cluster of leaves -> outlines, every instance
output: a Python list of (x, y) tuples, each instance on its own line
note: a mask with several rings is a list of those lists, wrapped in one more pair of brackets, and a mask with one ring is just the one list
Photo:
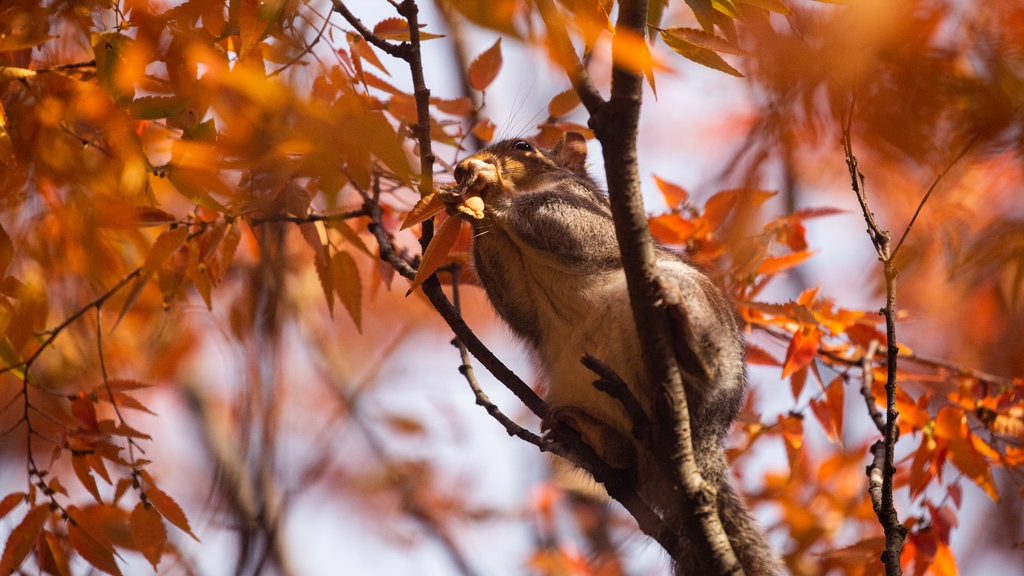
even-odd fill
[[(468, 240), (460, 219), (440, 220), (432, 243), (419, 260), (407, 257), (415, 238), (398, 228), (422, 223), (441, 211), (414, 160), (424, 152), (423, 127), (446, 168), (468, 138), (489, 142), (497, 126), (482, 115), (484, 96), (503, 67), (501, 38), (466, 65), (467, 94), (428, 98), (429, 126), (420, 126), (423, 95), (400, 82), (387, 48), (413, 45), (409, 19), (389, 17), (364, 30), (314, 6), (287, 2), (185, 2), (172, 7), (130, 0), (110, 6), (23, 2), (3, 9), (0, 20), (0, 390), (3, 455), (25, 461), (26, 488), (0, 498), (0, 519), (15, 526), (4, 546), (0, 575), (16, 570), (32, 554), (40, 572), (70, 574), (74, 554), (101, 571), (117, 575), (122, 551), (138, 552), (156, 569), (168, 553), (183, 563), (168, 527), (195, 538), (183, 509), (158, 485), (153, 463), (141, 457), (150, 438), (124, 416), (151, 412), (144, 388), (184, 378), (176, 367), (204, 344), (201, 328), (188, 323), (157, 329), (154, 320), (195, 300), (210, 310), (225, 309), (232, 338), (245, 343), (287, 311), (297, 315), (298, 305), (279, 294), (308, 278), (331, 315), (339, 299), (351, 324), (361, 330), (388, 312), (368, 303), (381, 287), (390, 288), (397, 267), (377, 260), (385, 251), (419, 266), (413, 286), (449, 263), (465, 263)], [(964, 50), (935, 50), (949, 6), (941, 1), (875, 9), (893, 19), (868, 56), (826, 41), (851, 19), (864, 23), (872, 12), (794, 11), (776, 0), (689, 1), (695, 23), (673, 26), (668, 0), (649, 1), (650, 38), (635, 38), (615, 63), (645, 72), (649, 85), (673, 68), (657, 41), (684, 58), (739, 77), (727, 54), (774, 100), (751, 126), (751, 174), (770, 164), (773, 147), (790, 152), (784, 167), (796, 173), (798, 152), (820, 145), (846, 115), (850, 87), (861, 102), (852, 124), (891, 188), (933, 177), (957, 150), (985, 149), (981, 173), (1003, 161), (1005, 190), (1020, 182), (1020, 159), (1003, 153), (1019, 127), (1020, 82), (1012, 61), (975, 53), (985, 68), (966, 72), (956, 66)], [(764, 288), (812, 256), (805, 223), (839, 213), (831, 208), (797, 209), (749, 231), (745, 224), (775, 206), (774, 195), (744, 185), (712, 195), (698, 207), (681, 186), (655, 179), (670, 210), (649, 220), (654, 236), (703, 265), (716, 265), (753, 336), (747, 359), (790, 380), (794, 409), (766, 421), (756, 405), (747, 409), (737, 458), (762, 439), (779, 438), (788, 455), (789, 472), (771, 471), (756, 499), (782, 509), (779, 529), (788, 532), (787, 560), (795, 572), (861, 571), (882, 547), (862, 471), (865, 448), (847, 444), (848, 419), (856, 402), (876, 424), (884, 400), (886, 336), (874, 311), (844, 309), (812, 287), (785, 303), (763, 301)], [(897, 404), (905, 454), (895, 476), (915, 510), (904, 561), (918, 572), (955, 573), (949, 539), (962, 503), (962, 477), (998, 499), (993, 469), (1019, 470), (1024, 461), (1024, 383), (917, 355), (903, 345)], [(567, 29), (595, 51), (609, 40), (614, 1), (446, 0), (442, 7), (505, 38), (541, 46), (557, 63), (566, 64), (555, 39)], [(1005, 243), (1021, 236), (1019, 223), (990, 215), (971, 223), (963, 216), (957, 238), (982, 229), (954, 259), (966, 277), (983, 279), (990, 292), (969, 295), (972, 310), (985, 310), (997, 295), (1012, 317), (1019, 317), (1022, 261)], [(535, 140), (550, 145), (566, 130), (590, 132), (571, 116), (581, 103), (574, 90), (553, 94)], [(587, 559), (552, 536), (530, 563), (540, 572), (592, 569)], [(996, 50), (1014, 38), (1020, 10), (1002, 6), (1000, 26), (973, 28), (975, 51)], [(975, 190), (987, 183), (968, 171), (957, 180), (961, 211), (980, 211), (989, 197)], [(831, 450), (811, 450), (804, 438), (807, 413), (820, 424)], [(892, 100), (920, 102), (911, 119), (884, 116)], [(1020, 374), (1018, 344), (1009, 346), (1002, 368)], [(788, 16), (793, 34), (778, 33), (771, 14)], [(422, 506), (410, 505), (410, 514), (442, 524)], [(422, 432), (418, 422), (397, 418), (393, 427)], [(442, 35), (417, 27), (417, 41), (437, 41)], [(856, 52), (873, 67), (858, 68), (843, 55)], [(911, 235), (919, 256), (938, 251)], [(882, 159), (892, 148), (902, 153), (900, 166)], [(935, 301), (922, 300), (917, 310), (944, 309)], [(934, 281), (919, 265), (906, 275)], [(895, 193), (886, 207), (904, 217)], [(321, 358), (337, 353), (321, 338)], [(991, 356), (964, 356), (990, 366)]]

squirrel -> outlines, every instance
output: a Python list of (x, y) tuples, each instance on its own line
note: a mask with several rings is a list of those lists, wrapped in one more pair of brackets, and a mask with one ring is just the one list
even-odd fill
[[(580, 361), (584, 353), (599, 359), (618, 375), (652, 421), (658, 390), (647, 380), (608, 199), (586, 170), (587, 144), (582, 134), (567, 131), (553, 149), (544, 149), (525, 139), (510, 139), (493, 144), (459, 162), (453, 172), (462, 196), (477, 195), (484, 201), (483, 218), (475, 219), (451, 210), (474, 224), (473, 259), (475, 270), (493, 307), (513, 331), (533, 349), (547, 388), (543, 394), (551, 412), (542, 427), (572, 426), (599, 455), (616, 468), (632, 469), (640, 495), (654, 508), (669, 513), (680, 504), (666, 501), (677, 490), (651, 478), (658, 457), (632, 437), (632, 423), (620, 400), (594, 387), (595, 376)], [(657, 268), (666, 287), (678, 292), (684, 318), (675, 317), (675, 340), (688, 348), (683, 357), (695, 358), (700, 378), (687, 378), (686, 389), (695, 456), (703, 478), (717, 489), (720, 519), (747, 576), (779, 573), (778, 557), (731, 484), (722, 443), (745, 398), (744, 345), (734, 311), (717, 287), (702, 273), (666, 248), (656, 247)], [(675, 573), (692, 575), (707, 573), (685, 549), (676, 561)], [(682, 534), (679, 540), (685, 547), (688, 535)]]

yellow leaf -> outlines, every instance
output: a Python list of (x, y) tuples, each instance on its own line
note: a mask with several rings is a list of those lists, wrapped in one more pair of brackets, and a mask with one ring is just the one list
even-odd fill
[(479, 55), (470, 65), (468, 72), (468, 79), (471, 86), (475, 89), (481, 91), (485, 90), (493, 81), (496, 77), (502, 65), (501, 44), (501, 37), (488, 49)]
[(435, 235), (425, 252), (407, 295), (409, 295), (436, 271), (445, 261), (457, 239), (459, 230), (463, 222), (460, 218), (448, 218), (442, 222), (436, 231)]
[(36, 71), (28, 69), (8, 66), (0, 66), (0, 81), (9, 80), (18, 80), (30, 77), (36, 75)]

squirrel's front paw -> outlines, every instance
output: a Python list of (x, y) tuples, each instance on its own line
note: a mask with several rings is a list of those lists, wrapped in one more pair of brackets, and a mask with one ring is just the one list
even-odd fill
[(446, 211), (449, 215), (459, 217), (468, 220), (479, 220), (483, 218), (485, 206), (483, 199), (478, 194), (466, 195), (459, 188), (447, 185), (442, 185), (435, 193), (437, 197), (445, 206)]

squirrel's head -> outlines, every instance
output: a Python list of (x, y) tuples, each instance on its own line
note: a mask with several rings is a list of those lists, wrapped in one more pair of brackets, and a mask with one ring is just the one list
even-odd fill
[(489, 146), (459, 162), (454, 171), (455, 180), (464, 189), (478, 194), (485, 199), (501, 194), (508, 195), (527, 192), (541, 188), (548, 183), (571, 174), (589, 179), (585, 170), (587, 147), (584, 136), (576, 132), (566, 132), (553, 149), (543, 149), (526, 139), (508, 139)]

